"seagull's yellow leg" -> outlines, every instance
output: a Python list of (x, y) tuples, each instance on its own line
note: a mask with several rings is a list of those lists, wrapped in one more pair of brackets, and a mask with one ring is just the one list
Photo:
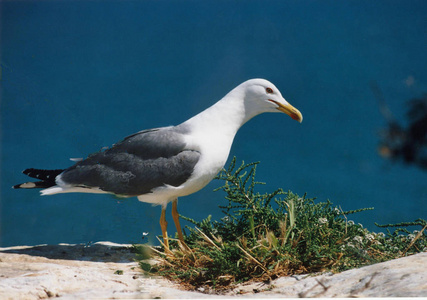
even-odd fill
[(162, 208), (160, 220), (160, 224), (162, 231), (163, 239), (165, 247), (165, 251), (169, 251), (168, 237), (167, 232), (167, 223), (165, 215), (166, 211), (166, 206), (162, 206)]
[(179, 220), (179, 216), (177, 208), (177, 201), (179, 199), (175, 199), (172, 203), (172, 216), (177, 230), (179, 239), (184, 246), (186, 246), (182, 232), (181, 227)]

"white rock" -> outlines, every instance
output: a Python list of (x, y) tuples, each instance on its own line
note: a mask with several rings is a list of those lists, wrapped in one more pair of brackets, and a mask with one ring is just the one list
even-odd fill
[(261, 291), (258, 295), (263, 298), (274, 297), (338, 297), (342, 298), (347, 297), (427, 297), (427, 251), (419, 254), (398, 259), (350, 270), (336, 274), (329, 273), (316, 276), (298, 276), (282, 277), (271, 282), (268, 286), (260, 284), (241, 285), (228, 295), (248, 292), (250, 293), (254, 290)]
[(427, 252), (387, 262), (347, 271), (339, 274), (324, 274), (316, 276), (303, 275), (279, 278), (267, 285), (258, 283), (241, 285), (224, 295), (209, 295), (198, 292), (181, 291), (178, 285), (162, 278), (144, 276), (134, 260), (134, 255), (126, 245), (103, 242), (99, 242), (89, 246), (64, 244), (0, 248), (0, 299), (37, 299), (55, 297), (62, 299), (78, 299), (111, 298), (119, 299), (134, 298), (144, 299), (161, 298), (201, 298), (258, 297), (265, 298), (288, 297), (382, 297), (427, 296)]

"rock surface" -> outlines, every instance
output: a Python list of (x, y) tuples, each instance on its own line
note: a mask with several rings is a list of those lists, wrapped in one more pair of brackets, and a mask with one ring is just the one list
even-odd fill
[(268, 284), (257, 283), (239, 286), (223, 295), (212, 295), (180, 290), (178, 285), (162, 278), (144, 276), (127, 245), (122, 245), (106, 242), (99, 242), (89, 246), (64, 244), (0, 248), (0, 299), (39, 299), (53, 297), (68, 299), (113, 298), (117, 299), (136, 298), (227, 298), (231, 296), (256, 298), (297, 297), (380, 297), (427, 296), (427, 252), (387, 262), (347, 271), (339, 274), (324, 274), (316, 276), (303, 275), (279, 278)]

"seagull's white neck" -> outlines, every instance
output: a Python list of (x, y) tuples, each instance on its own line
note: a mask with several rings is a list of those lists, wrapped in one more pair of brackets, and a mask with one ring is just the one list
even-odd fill
[(200, 133), (217, 135), (218, 134), (229, 137), (232, 140), (241, 126), (253, 117), (259, 113), (245, 106), (244, 93), (242, 90), (234, 89), (219, 101), (210, 107), (183, 123), (182, 126), (188, 125), (195, 130), (200, 131)]
[[(193, 174), (197, 174), (194, 185), (200, 188), (204, 186), (213, 179), (225, 164), (227, 160), (235, 135), (240, 127), (251, 118), (257, 114), (249, 114), (244, 102), (244, 95), (235, 89), (215, 104), (188, 120), (178, 126), (186, 136), (187, 148), (192, 150), (199, 151), (201, 155), (200, 159), (195, 167)], [(193, 182), (191, 178), (188, 182)]]

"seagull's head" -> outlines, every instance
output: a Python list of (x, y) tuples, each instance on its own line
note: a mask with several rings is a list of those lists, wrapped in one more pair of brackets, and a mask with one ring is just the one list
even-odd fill
[(303, 119), (301, 112), (286, 101), (276, 86), (267, 80), (261, 79), (251, 79), (241, 84), (240, 86), (244, 92), (244, 96), (245, 106), (255, 115), (266, 112), (281, 112), (285, 113), (295, 120), (301, 123)]

